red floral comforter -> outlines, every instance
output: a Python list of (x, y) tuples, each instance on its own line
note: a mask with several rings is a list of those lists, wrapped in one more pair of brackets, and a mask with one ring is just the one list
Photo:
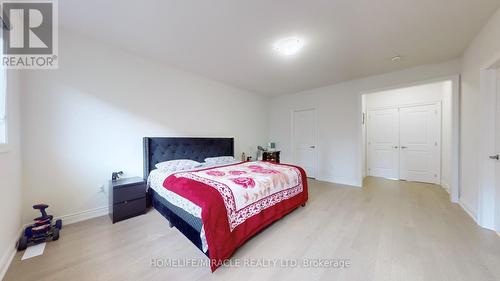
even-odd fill
[(162, 185), (169, 190), (191, 201), (202, 209), (202, 220), (207, 241), (212, 271), (219, 267), (224, 260), (229, 258), (237, 248), (259, 231), (290, 212), (307, 201), (308, 197), (306, 174), (302, 168), (294, 166), (267, 162), (246, 162), (236, 164), (194, 171), (177, 173), (169, 176)]

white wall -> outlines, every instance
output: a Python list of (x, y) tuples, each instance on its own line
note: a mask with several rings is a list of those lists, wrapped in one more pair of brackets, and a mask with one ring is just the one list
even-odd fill
[(107, 194), (98, 193), (100, 185), (107, 185), (112, 171), (123, 170), (127, 176), (142, 176), (142, 137), (147, 136), (202, 136), (235, 137), (236, 157), (244, 151), (252, 156), (257, 145), (267, 143), (268, 132), (266, 98), (239, 90), (205, 78), (170, 68), (151, 59), (145, 59), (109, 46), (62, 31), (60, 35), (60, 68), (54, 71), (30, 71), (23, 76), (24, 84), (22, 100), (23, 150), (25, 195), (23, 204), (24, 210), (24, 222), (29, 220), (36, 214), (29, 208), (33, 202), (45, 202), (52, 206), (48, 210), (56, 216), (80, 214), (67, 219), (74, 220), (106, 212)]
[(435, 102), (442, 101), (445, 91), (451, 91), (451, 81), (444, 82), (437, 82), (388, 90), (366, 94), (366, 104), (367, 108), (388, 107), (390, 106), (407, 105), (422, 103)]
[(473, 216), (477, 218), (478, 211), (479, 195), (479, 171), (480, 161), (485, 158), (479, 154), (481, 146), (480, 140), (483, 135), (480, 129), (480, 117), (483, 109), (480, 104), (483, 98), (480, 86), (480, 72), (482, 67), (500, 53), (500, 9), (489, 21), (464, 53), (462, 69), (461, 124), (461, 188), (460, 201), (468, 210)]
[[(441, 184), (449, 193), (452, 180), (452, 116), (452, 81), (442, 81), (438, 82), (401, 88), (367, 94), (363, 96), (365, 101), (364, 110), (372, 108), (391, 107), (416, 104), (437, 102), (441, 102), (442, 113), (441, 140), (442, 138), (441, 155)], [(366, 138), (363, 139), (364, 148), (366, 145)], [(364, 167), (367, 165), (363, 163)]]
[(460, 61), (451, 61), (446, 63), (423, 66), (392, 73), (341, 83), (326, 87), (307, 91), (291, 95), (281, 96), (273, 98), (270, 103), (270, 140), (277, 142), (277, 148), (282, 151), (282, 158), (284, 162), (293, 162), (290, 144), (291, 128), (291, 111), (295, 109), (313, 107), (317, 108), (318, 120), (319, 139), (318, 148), (319, 152), (318, 179), (349, 185), (361, 186), (362, 172), (362, 137), (360, 125), (361, 121), (361, 93), (398, 85), (411, 84), (416, 82), (454, 75), (460, 73)]
[(2, 279), (10, 262), (15, 248), (15, 243), (20, 233), (21, 223), (21, 203), (22, 199), (21, 172), (20, 135), (20, 113), (18, 83), (18, 74), (14, 71), (8, 71), (7, 105), (8, 139), (9, 144), (7, 152), (0, 152), (0, 214), (2, 214), (0, 229), (0, 279)]

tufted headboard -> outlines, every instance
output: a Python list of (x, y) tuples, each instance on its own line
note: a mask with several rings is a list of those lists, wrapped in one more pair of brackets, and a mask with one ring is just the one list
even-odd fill
[(234, 138), (199, 138), (177, 137), (146, 137), (143, 139), (144, 177), (146, 179), (157, 163), (170, 160), (183, 159), (191, 159), (199, 162), (203, 162), (205, 158), (209, 157), (226, 156), (234, 156)]

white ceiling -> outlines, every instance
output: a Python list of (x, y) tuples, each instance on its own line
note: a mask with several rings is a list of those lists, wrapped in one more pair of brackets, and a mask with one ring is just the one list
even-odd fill
[[(458, 57), (500, 5), (500, 0), (146, 0), (59, 0), (61, 26), (130, 51), (168, 64), (236, 87), (263, 94), (274, 95), (292, 93), (349, 80), (393, 71), (414, 66), (445, 61)], [(304, 49), (295, 57), (283, 57), (276, 54), (271, 47), (275, 40), (290, 35), (302, 36), (306, 41)], [(395, 66), (390, 59), (396, 55), (402, 55), (402, 61)]]

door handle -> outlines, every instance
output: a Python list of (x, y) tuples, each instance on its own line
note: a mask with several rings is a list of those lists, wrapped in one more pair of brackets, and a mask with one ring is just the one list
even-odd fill
[(500, 155), (496, 154), (498, 155), (493, 155), (488, 157), (493, 160), (498, 160), (496, 161), (500, 160)]
[(314, 146), (310, 146), (310, 148), (314, 149), (316, 147)]
[(409, 147), (403, 146), (401, 146), (401, 149), (407, 149)]
[(397, 146), (392, 147), (395, 149), (396, 149), (400, 148)]

